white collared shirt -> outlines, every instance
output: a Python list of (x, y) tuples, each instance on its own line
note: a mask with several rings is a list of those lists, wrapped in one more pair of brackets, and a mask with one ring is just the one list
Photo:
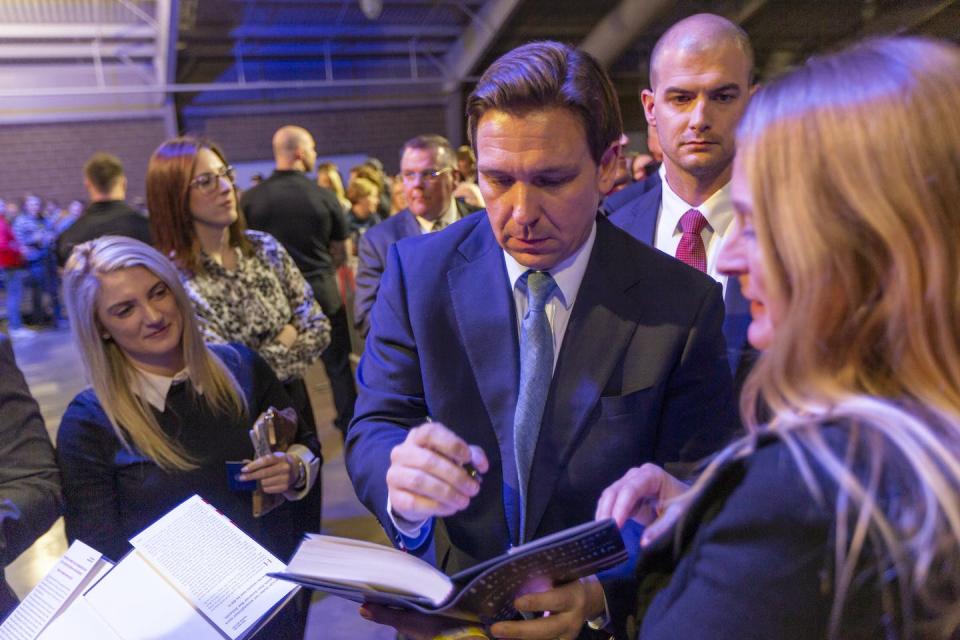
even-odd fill
[[(134, 366), (133, 369), (135, 380), (133, 387), (135, 393), (160, 412), (164, 412), (166, 407), (166, 399), (170, 389), (173, 385), (191, 379), (186, 367), (172, 376), (152, 373)], [(305, 487), (299, 490), (291, 488), (282, 494), (289, 500), (298, 500), (302, 498), (308, 493), (320, 471), (320, 459), (305, 445), (298, 443), (292, 443), (285, 452), (291, 455), (299, 457), (305, 464)], [(194, 389), (198, 394), (203, 395), (202, 387), (195, 384)]]
[[(446, 210), (438, 220), (443, 220), (445, 228), (459, 219), (459, 212), (454, 198), (451, 198), (450, 202)], [(418, 216), (414, 216), (420, 226), (422, 235), (433, 232), (433, 226), (436, 221), (428, 220)]]
[[(546, 303), (545, 310), (554, 338), (554, 370), (556, 365), (560, 349), (575, 301), (586, 270), (596, 237), (596, 222), (594, 222), (587, 239), (575, 253), (548, 271), (558, 285)], [(503, 251), (506, 266), (515, 302), (518, 330), (527, 311), (528, 301), (526, 288), (518, 285), (519, 280), (528, 269), (519, 263), (505, 251)]]
[[(545, 305), (545, 309), (553, 336), (554, 346), (554, 354), (553, 365), (555, 369), (564, 336), (589, 260), (596, 237), (596, 222), (594, 221), (587, 239), (575, 253), (548, 271), (558, 285)], [(521, 265), (504, 250), (504, 258), (515, 303), (518, 331), (528, 307), (527, 293), (525, 287), (518, 287), (518, 282), (528, 268)], [(423, 527), (430, 519), (418, 523), (402, 522), (394, 515), (388, 494), (387, 505), (387, 512), (397, 530), (410, 539), (416, 539), (421, 533)]]
[[(134, 366), (133, 370), (136, 375), (136, 383), (133, 388), (135, 393), (159, 411), (164, 413), (166, 406), (166, 399), (170, 389), (173, 385), (190, 379), (189, 371), (185, 368), (172, 376), (168, 376), (149, 372)], [(202, 394), (202, 390), (197, 387), (196, 392)]]
[(689, 209), (694, 208), (701, 212), (709, 223), (701, 232), (707, 254), (707, 274), (721, 284), (725, 291), (728, 277), (720, 273), (717, 267), (718, 258), (726, 233), (732, 222), (734, 215), (729, 182), (699, 206), (690, 205), (674, 192), (667, 182), (664, 164), (660, 169), (661, 175), (662, 195), (655, 233), (655, 247), (675, 257), (682, 234), (680, 219)]

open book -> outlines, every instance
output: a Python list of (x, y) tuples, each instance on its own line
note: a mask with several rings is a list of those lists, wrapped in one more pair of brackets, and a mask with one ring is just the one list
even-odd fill
[[(283, 564), (198, 496), (191, 497), (132, 539), (133, 550), (114, 566), (102, 565), (100, 553), (77, 541), (50, 574), (35, 588), (0, 628), (2, 640), (184, 640), (246, 640), (264, 626), (297, 592), (296, 586), (270, 578), (267, 574), (285, 569)], [(68, 581), (61, 575), (63, 566), (79, 576)], [(41, 607), (34, 602), (34, 593), (47, 595)]]
[(308, 534), (284, 572), (270, 575), (358, 602), (372, 602), (486, 623), (521, 617), (511, 603), (525, 588), (535, 584), (565, 583), (617, 565), (628, 557), (615, 521), (609, 520), (586, 523), (513, 548), (509, 552), (449, 577), (426, 562), (399, 550), (367, 542), (321, 535)]

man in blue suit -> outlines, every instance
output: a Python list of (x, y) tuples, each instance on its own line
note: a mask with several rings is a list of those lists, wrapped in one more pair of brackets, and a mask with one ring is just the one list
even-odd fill
[[(616, 95), (606, 74), (593, 58), (560, 43), (527, 44), (504, 55), (486, 71), (467, 103), (468, 127), (478, 160), (479, 185), (489, 208), (438, 233), (401, 240), (390, 251), (359, 372), (360, 396), (347, 440), (347, 467), (359, 498), (378, 518), (394, 543), (452, 573), (507, 551), (512, 546), (591, 520), (601, 491), (632, 466), (652, 461), (669, 464), (696, 460), (721, 446), (738, 424), (722, 334), (723, 309), (720, 286), (704, 274), (642, 244), (598, 215), (599, 201), (614, 179), (622, 125)], [(622, 634), (634, 595), (630, 565), (593, 580), (577, 581), (516, 600), (523, 611), (550, 611), (550, 616), (493, 626), (497, 637), (577, 637), (588, 623)], [(483, 474), (481, 483), (465, 467), (468, 463)]]
[(369, 330), (369, 314), (377, 295), (389, 247), (402, 238), (438, 231), (477, 209), (454, 198), (455, 178), (455, 155), (449, 142), (440, 135), (422, 135), (405, 142), (401, 157), (401, 178), (408, 207), (394, 216), (370, 228), (360, 239), (358, 251), (359, 262), (354, 303), (354, 324), (364, 337)]
[(696, 243), (692, 253), (704, 253), (698, 267), (723, 285), (726, 310), (724, 329), (730, 366), (739, 379), (749, 367), (753, 354), (746, 341), (746, 331), (749, 324), (749, 308), (741, 293), (737, 280), (722, 275), (717, 268), (716, 259), (733, 217), (729, 183), (732, 169), (735, 130), (753, 90), (753, 53), (748, 37), (738, 26), (719, 16), (698, 14), (678, 22), (663, 35), (655, 46), (650, 59), (650, 88), (641, 93), (646, 119), (657, 134), (663, 153), (663, 178), (649, 190), (611, 213), (610, 220), (640, 240), (665, 252), (682, 258), (691, 255), (682, 248)]

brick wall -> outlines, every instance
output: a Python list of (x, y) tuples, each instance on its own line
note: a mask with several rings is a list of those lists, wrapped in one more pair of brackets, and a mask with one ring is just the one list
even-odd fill
[(0, 197), (18, 199), (30, 190), (45, 198), (56, 199), (64, 205), (74, 198), (87, 198), (82, 181), (82, 166), (95, 151), (107, 151), (119, 157), (123, 163), (128, 180), (128, 201), (145, 196), (144, 184), (146, 169), (150, 154), (165, 138), (164, 121), (158, 118), (140, 119), (30, 124), (4, 124), (0, 129)]
[(358, 153), (381, 158), (388, 172), (399, 171), (399, 151), (404, 142), (413, 136), (424, 133), (445, 133), (445, 110), (439, 106), (414, 107), (270, 114), (258, 114), (187, 118), (183, 126), (188, 132), (205, 134), (221, 146), (231, 162), (247, 162), (272, 158), (271, 141), (274, 132), (283, 125), (294, 124), (308, 129), (316, 140), (319, 158), (330, 155)]

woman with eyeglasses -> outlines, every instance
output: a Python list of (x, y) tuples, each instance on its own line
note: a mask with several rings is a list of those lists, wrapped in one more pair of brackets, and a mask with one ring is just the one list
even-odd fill
[[(309, 286), (286, 250), (270, 234), (246, 229), (240, 212), (233, 171), (219, 148), (211, 142), (192, 137), (181, 137), (164, 142), (153, 154), (148, 165), (146, 187), (151, 230), (156, 247), (172, 259), (191, 300), (205, 340), (209, 343), (240, 343), (258, 352), (281, 380), (298, 413), (315, 432), (316, 425), (303, 376), (307, 367), (318, 359), (330, 340), (330, 327)], [(298, 504), (314, 528), (320, 528), (320, 482), (312, 493)]]

